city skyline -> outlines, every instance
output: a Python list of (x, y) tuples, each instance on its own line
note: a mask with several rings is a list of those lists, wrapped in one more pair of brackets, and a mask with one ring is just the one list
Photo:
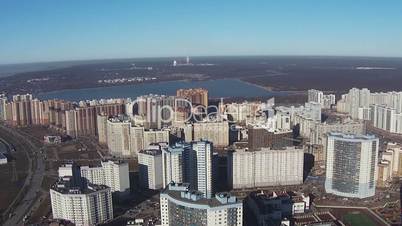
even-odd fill
[(74, 225), (191, 226), (344, 225), (401, 225), (402, 177), (402, 35), (402, 2), (398, 0), (381, 1), (377, 0), (297, 1), (292, 0), (214, 1), (151, 1), (120, 0), (20, 1), (2, 0), (0, 6), (0, 163), (0, 225)]
[(121, 2), (113, 4), (109, 2), (72, 2), (56, 3), (49, 1), (33, 4), (29, 2), (17, 3), (7, 1), (2, 4), (0, 16), (0, 26), (3, 30), (0, 40), (0, 64), (100, 59), (185, 56), (269, 55), (306, 55), (329, 56), (369, 56), (402, 57), (401, 31), (395, 28), (402, 19), (399, 10), (402, 4), (396, 0), (386, 4), (379, 1), (350, 2), (346, 1), (311, 3), (298, 3), (287, 1), (276, 2), (256, 1), (251, 4), (223, 1), (217, 2), (187, 3), (180, 1), (158, 2)]

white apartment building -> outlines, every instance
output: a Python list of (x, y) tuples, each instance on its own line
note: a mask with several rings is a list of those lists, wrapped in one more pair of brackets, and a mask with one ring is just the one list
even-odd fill
[[(68, 176), (73, 177), (77, 184), (86, 184), (105, 185), (111, 188), (111, 192), (119, 192), (123, 193), (128, 192), (130, 187), (128, 163), (119, 161), (102, 161), (100, 166), (91, 167), (89, 166), (82, 166), (80, 167), (75, 164), (67, 164), (63, 165), (58, 169), (59, 177), (63, 177)], [(79, 180), (83, 180), (79, 182)]]
[(326, 171), (325, 189), (327, 193), (331, 193), (340, 196), (355, 198), (365, 198), (373, 196), (375, 194), (375, 190), (377, 177), (377, 169), (378, 153), (379, 139), (371, 135), (361, 135), (338, 133), (333, 132), (328, 135)]
[(332, 106), (330, 105), (334, 105), (336, 101), (335, 95), (333, 94), (323, 95), (325, 94), (321, 91), (313, 89), (309, 89), (311, 90), (308, 90), (308, 102), (315, 102), (320, 104), (322, 108), (328, 109)]
[[(383, 174), (381, 177), (382, 180), (387, 181), (391, 181), (392, 179), (393, 178), (402, 176), (402, 147), (400, 144), (394, 143), (388, 143), (385, 152), (382, 152), (381, 157), (381, 163), (379, 164), (383, 164), (386, 172), (382, 172)], [(387, 167), (384, 166), (386, 165)], [(380, 179), (380, 174), (379, 177)]]
[(197, 122), (193, 124), (193, 132), (194, 136), (193, 139), (194, 141), (203, 140), (207, 140), (212, 142), (215, 147), (225, 147), (229, 145), (229, 123), (226, 121), (204, 121), (202, 122)]
[(163, 181), (162, 158), (162, 153), (160, 149), (152, 148), (154, 149), (147, 149), (141, 150), (138, 154), (139, 173), (139, 177), (140, 183), (142, 187), (154, 190), (161, 189), (163, 186)]
[(162, 149), (162, 157), (163, 179), (163, 188), (167, 187), (171, 182), (180, 183), (184, 183), (185, 157), (185, 151), (190, 148), (190, 144), (179, 143), (172, 146), (167, 147)]
[(131, 126), (130, 129), (130, 149), (132, 154), (137, 157), (139, 152), (139, 151), (144, 149), (144, 127), (140, 126)]
[(147, 129), (161, 129), (166, 124), (172, 123), (168, 119), (171, 113), (176, 109), (177, 101), (175, 96), (156, 95), (150, 94), (151, 95), (146, 95), (138, 97), (129, 104), (127, 106), (128, 110), (127, 113), (132, 119), (137, 116), (141, 116), (142, 120), (141, 124)]
[(228, 173), (229, 183), (233, 189), (254, 188), (270, 186), (291, 185), (302, 184), (303, 178), (304, 150), (294, 147), (287, 147), (286, 149), (278, 150), (273, 150), (266, 148), (262, 148), (257, 151), (250, 151), (247, 149), (237, 149), (229, 153), (228, 158)]
[(168, 129), (156, 130), (147, 130), (142, 126), (131, 126), (130, 129), (130, 148), (131, 152), (134, 156), (138, 156), (138, 152), (141, 150), (149, 148), (151, 144), (163, 142), (164, 143), (169, 143), (169, 140), (170, 132)]
[(0, 94), (0, 121), (6, 121), (7, 117), (7, 107), (6, 109), (8, 99), (7, 98), (4, 94)]
[(107, 124), (107, 145), (109, 150), (112, 155), (124, 157), (128, 157), (132, 156), (132, 154), (130, 150), (130, 130), (131, 122), (128, 120), (121, 118), (119, 118), (115, 117), (117, 118), (112, 118), (108, 119)]
[(261, 112), (263, 105), (263, 103), (259, 102), (250, 102), (244, 101), (246, 102), (238, 103), (230, 103), (226, 104), (220, 103), (219, 104), (220, 113), (227, 116), (231, 121), (239, 123), (242, 122), (248, 124), (246, 123), (251, 123), (255, 122), (257, 118), (261, 117)]
[(97, 115), (97, 126), (98, 142), (102, 144), (107, 144), (107, 126), (108, 116), (106, 115)]
[(213, 146), (211, 142), (207, 141), (198, 141), (192, 143), (192, 149), (194, 153), (195, 160), (197, 180), (195, 181), (196, 185), (196, 189), (202, 193), (207, 198), (211, 198), (214, 192), (213, 179)]
[(342, 99), (338, 101), (337, 106), (337, 111), (347, 113), (354, 119), (368, 120), (372, 120), (372, 113), (368, 114), (371, 105), (377, 105), (395, 110), (395, 113), (398, 114), (402, 112), (402, 92), (371, 93), (369, 89), (361, 89), (353, 88), (346, 94), (342, 95)]
[(202, 193), (196, 191), (190, 190), (188, 184), (169, 184), (169, 186), (163, 190), (160, 196), (161, 226), (178, 225), (194, 225), (217, 226), (239, 226), (243, 225), (243, 203), (236, 198), (228, 193), (218, 193), (214, 198), (205, 198)]
[(370, 105), (370, 115), (371, 123), (372, 121), (374, 127), (384, 130), (388, 131), (388, 132), (401, 134), (402, 132), (402, 112), (398, 113), (396, 108), (388, 107), (385, 105), (381, 105), (373, 104), (375, 105)]
[(112, 192), (119, 192), (123, 193), (125, 192), (129, 192), (130, 187), (129, 172), (129, 166), (127, 162), (117, 161), (102, 161), (101, 164), (102, 167), (104, 172), (105, 184), (103, 184), (109, 187), (110, 187)]
[(337, 132), (357, 134), (365, 134), (365, 126), (363, 122), (359, 121), (347, 120), (342, 121), (333, 123), (315, 123), (312, 127), (310, 131), (309, 142), (310, 140), (310, 145), (321, 145), (323, 148), (324, 159), (326, 159), (326, 153), (327, 139), (327, 135), (331, 132)]
[(102, 185), (88, 185), (87, 187), (83, 188), (72, 186), (70, 183), (71, 177), (63, 177), (51, 187), (50, 192), (53, 219), (61, 219), (69, 221), (78, 226), (88, 226), (101, 224), (113, 219), (113, 208), (111, 191), (109, 187)]
[(145, 130), (144, 133), (144, 140), (143, 145), (144, 143), (144, 149), (150, 148), (149, 147), (150, 145), (154, 143), (161, 143), (161, 142), (165, 143), (169, 143), (169, 130), (165, 129), (161, 129), (163, 130)]
[[(311, 129), (316, 123), (321, 122), (321, 104), (314, 102), (308, 102), (303, 106), (296, 107), (294, 106), (287, 107), (283, 106), (275, 107), (276, 113), (277, 111), (276, 115), (281, 115), (289, 117), (291, 127), (298, 125), (299, 129), (300, 135), (304, 137), (309, 137)], [(284, 117), (285, 122), (288, 120)]]

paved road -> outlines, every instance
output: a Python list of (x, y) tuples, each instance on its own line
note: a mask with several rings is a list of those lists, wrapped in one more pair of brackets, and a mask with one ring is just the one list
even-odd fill
[(5, 130), (16, 138), (21, 145), (23, 145), (25, 150), (15, 150), (18, 151), (24, 151), (31, 152), (31, 160), (34, 167), (33, 171), (31, 172), (30, 177), (28, 176), (26, 181), (27, 185), (27, 191), (24, 196), (20, 202), (16, 203), (15, 208), (12, 212), (14, 215), (5, 222), (4, 221), (4, 226), (10, 226), (23, 225), (23, 221), (24, 217), (30, 213), (30, 208), (34, 205), (38, 198), (37, 194), (40, 192), (41, 188), (42, 181), (45, 173), (45, 165), (44, 156), (40, 152), (37, 146), (36, 146), (28, 139), (24, 136), (16, 132), (15, 130), (0, 126), (0, 130)]

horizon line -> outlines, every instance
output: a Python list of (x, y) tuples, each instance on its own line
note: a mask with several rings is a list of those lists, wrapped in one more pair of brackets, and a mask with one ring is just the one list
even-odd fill
[(0, 67), (5, 66), (19, 65), (30, 64), (36, 64), (59, 63), (77, 62), (94, 61), (101, 61), (124, 60), (147, 59), (167, 59), (172, 58), (172, 59), (180, 57), (206, 58), (211, 57), (313, 57), (334, 58), (338, 58), (342, 57), (347, 58), (381, 58), (402, 59), (402, 56), (385, 56), (363, 55), (330, 55), (308, 54), (304, 55), (304, 54), (272, 54), (273, 55), (265, 54), (237, 54), (235, 55), (181, 55), (159, 56), (155, 56), (133, 57), (128, 57), (106, 58), (91, 58), (73, 59), (55, 60), (31, 61), (12, 63), (0, 63)]

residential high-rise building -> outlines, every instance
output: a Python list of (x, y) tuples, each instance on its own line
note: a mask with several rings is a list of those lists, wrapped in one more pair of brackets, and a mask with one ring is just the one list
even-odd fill
[(250, 150), (255, 150), (261, 148), (270, 148), (275, 149), (293, 145), (293, 134), (291, 130), (277, 131), (279, 130), (269, 131), (267, 128), (255, 126), (249, 126), (248, 129), (248, 146)]
[(391, 185), (394, 178), (399, 177), (402, 175), (402, 166), (401, 168), (402, 160), (402, 148), (400, 144), (394, 143), (388, 143), (385, 151), (382, 152), (380, 162), (378, 163), (377, 184), (378, 187), (387, 187)]
[(194, 106), (201, 105), (205, 107), (208, 107), (208, 90), (201, 88), (196, 88), (194, 89), (180, 89), (176, 91), (176, 96), (182, 98), (188, 99), (192, 104)]
[(372, 123), (374, 127), (393, 133), (397, 133), (401, 134), (402, 132), (402, 113), (400, 112), (398, 113), (396, 108), (388, 107), (385, 105), (380, 105), (374, 104), (376, 105), (370, 105), (370, 118)]
[(6, 121), (7, 119), (7, 98), (4, 94), (0, 94), (0, 121)]
[(326, 147), (327, 140), (326, 138), (328, 133), (333, 132), (351, 133), (354, 134), (364, 134), (365, 132), (365, 126), (363, 122), (356, 121), (350, 120), (345, 120), (345, 121), (329, 123), (316, 123), (311, 130), (310, 137), (310, 144), (317, 144), (322, 145)]
[(162, 157), (163, 179), (163, 189), (172, 182), (179, 183), (183, 183), (185, 174), (185, 153), (183, 152), (188, 152), (191, 147), (189, 144), (183, 143), (177, 143), (177, 144), (162, 149)]
[(366, 198), (374, 195), (376, 183), (379, 139), (371, 135), (359, 135), (339, 133), (332, 132), (328, 136), (325, 188), (326, 192), (345, 197), (360, 198)]
[[(396, 119), (391, 119), (396, 116), (401, 118), (402, 108), (402, 92), (371, 93), (369, 89), (361, 89), (353, 88), (346, 94), (342, 95), (342, 99), (338, 101), (337, 106), (337, 111), (349, 114), (353, 119), (368, 120), (372, 120), (375, 127), (379, 126), (383, 128), (380, 129), (386, 128), (386, 120), (398, 120)], [(388, 114), (395, 114), (395, 116), (387, 115)], [(372, 105), (377, 105), (377, 107), (372, 107)], [(376, 118), (372, 118), (376, 116)]]
[[(144, 127), (136, 126), (131, 126), (130, 129), (130, 150), (133, 155), (134, 156), (138, 156), (139, 151), (144, 149), (145, 148), (144, 141)], [(148, 143), (147, 146), (149, 145)]]
[(313, 89), (309, 89), (311, 90), (308, 90), (308, 102), (315, 102), (320, 104), (322, 108), (327, 108), (325, 109), (331, 108), (331, 106), (335, 104), (336, 100), (335, 96), (334, 94), (330, 94), (326, 95), (321, 91)]
[(58, 172), (60, 177), (68, 176), (73, 177), (74, 181), (76, 181), (76, 184), (80, 184), (84, 185), (88, 184), (105, 185), (111, 188), (111, 192), (128, 193), (130, 187), (128, 163), (121, 161), (114, 161), (111, 160), (107, 161), (102, 161), (100, 165), (94, 166), (79, 166), (74, 163), (65, 164), (59, 167)]
[(133, 157), (134, 157), (138, 156), (138, 152), (144, 149), (148, 149), (151, 145), (151, 144), (158, 143), (168, 143), (169, 145), (169, 140), (170, 132), (168, 129), (156, 130), (145, 130), (145, 128), (141, 126), (131, 126), (129, 131), (130, 133), (130, 152)]
[(322, 91), (317, 90), (313, 89), (309, 89), (311, 90), (308, 90), (308, 102), (312, 102), (321, 103), (319, 104), (323, 103), (323, 99), (324, 95)]
[(197, 122), (193, 124), (193, 137), (194, 141), (203, 140), (207, 140), (212, 142), (215, 147), (225, 147), (229, 145), (229, 123), (226, 121), (203, 121), (201, 122)]
[(158, 95), (146, 95), (136, 98), (130, 105), (128, 115), (132, 118), (139, 115), (142, 119), (140, 124), (144, 126), (146, 130), (147, 129), (161, 129), (165, 125), (169, 125), (173, 122), (169, 119), (172, 117), (177, 105), (176, 97), (172, 96)]
[(239, 226), (243, 225), (243, 205), (241, 201), (237, 200), (237, 198), (227, 193), (218, 193), (212, 198), (206, 198), (201, 192), (190, 190), (189, 184), (174, 184), (172, 183), (161, 192), (160, 199), (161, 221), (162, 226), (198, 225), (213, 226)]
[(167, 129), (164, 129), (160, 130), (144, 130), (143, 135), (143, 148), (146, 149), (152, 144), (155, 143), (169, 143), (169, 130)]
[(7, 121), (12, 125), (17, 126), (23, 126), (32, 125), (31, 103), (32, 99), (32, 95), (30, 94), (26, 94), (24, 95), (14, 95), (12, 98), (12, 102), (8, 103), (10, 104), (10, 108), (6, 112)]
[(398, 143), (388, 143), (387, 146), (387, 151), (392, 153), (392, 161), (391, 167), (392, 165), (392, 171), (391, 175), (394, 177), (401, 177), (402, 175), (402, 145)]
[(110, 187), (112, 192), (128, 193), (130, 188), (129, 171), (129, 166), (127, 162), (119, 161), (112, 161), (108, 160), (110, 161), (102, 161), (101, 164), (104, 174), (105, 181), (104, 185)]
[(131, 122), (123, 117), (114, 117), (116, 118), (112, 118), (108, 119), (107, 124), (107, 145), (109, 150), (112, 155), (128, 157), (133, 156), (130, 150), (130, 130)]
[(106, 115), (110, 117), (114, 117), (119, 115), (124, 114), (124, 104), (120, 99), (116, 99), (109, 102), (80, 102), (79, 106), (73, 109), (69, 110), (68, 115), (66, 119), (66, 124), (70, 125), (68, 130), (72, 137), (83, 136), (93, 136), (97, 135), (97, 117), (99, 114)]
[(61, 165), (58, 169), (58, 177), (71, 177), (71, 182), (76, 186), (81, 186), (82, 184), (82, 179), (80, 170), (80, 166), (73, 162), (72, 162)]
[(155, 190), (163, 188), (163, 181), (162, 158), (162, 153), (160, 147), (155, 147), (153, 146), (148, 149), (141, 150), (138, 154), (139, 174), (139, 182), (142, 187)]
[(111, 191), (109, 187), (102, 185), (96, 185), (90, 184), (85, 187), (78, 187), (72, 184), (71, 177), (61, 177), (50, 189), (50, 194), (53, 219), (61, 219), (69, 221), (76, 225), (85, 226), (101, 224), (113, 219), (113, 208)]
[[(311, 128), (318, 122), (321, 122), (321, 105), (317, 103), (313, 102), (309, 102), (302, 106), (297, 107), (293, 106), (288, 107), (280, 106), (275, 108), (276, 112), (276, 115), (281, 114), (284, 118), (286, 122), (289, 118), (290, 124), (285, 123), (285, 125), (289, 125), (298, 128), (297, 130), (301, 136), (305, 137), (309, 137)], [(289, 129), (287, 126), (284, 129)]]
[(248, 123), (253, 122), (261, 115), (261, 111), (263, 106), (263, 102), (246, 102), (248, 101), (241, 103), (226, 103), (228, 104), (219, 103), (219, 105), (220, 113), (223, 114), (228, 115), (229, 120), (233, 121), (234, 122), (244, 122)]
[(274, 150), (267, 148), (262, 148), (258, 150), (249, 150), (246, 148), (233, 150), (228, 153), (228, 177), (229, 183), (233, 189), (253, 188), (271, 186), (295, 185), (304, 183), (303, 182), (304, 150), (302, 148), (290, 147), (285, 147), (287, 148)]
[(108, 116), (103, 114), (104, 115), (97, 115), (97, 128), (98, 142), (101, 144), (107, 144), (107, 122), (109, 117)]
[(213, 161), (213, 145), (210, 141), (198, 141), (192, 142), (192, 148), (191, 152), (193, 153), (187, 158), (190, 158), (189, 162), (189, 166), (190, 174), (193, 178), (188, 181), (194, 189), (199, 191), (207, 198), (211, 198), (214, 192), (213, 175), (214, 175), (213, 170), (214, 172)]
[[(315, 123), (310, 130), (310, 134), (309, 138), (310, 144), (317, 148), (321, 148), (323, 151), (323, 161), (319, 162), (320, 166), (325, 167), (326, 156), (327, 136), (330, 132), (337, 132), (357, 134), (365, 134), (366, 129), (364, 123), (360, 121), (348, 120), (343, 121), (330, 123)], [(315, 160), (319, 156), (314, 156)], [(317, 147), (317, 145), (321, 146), (322, 147)]]

